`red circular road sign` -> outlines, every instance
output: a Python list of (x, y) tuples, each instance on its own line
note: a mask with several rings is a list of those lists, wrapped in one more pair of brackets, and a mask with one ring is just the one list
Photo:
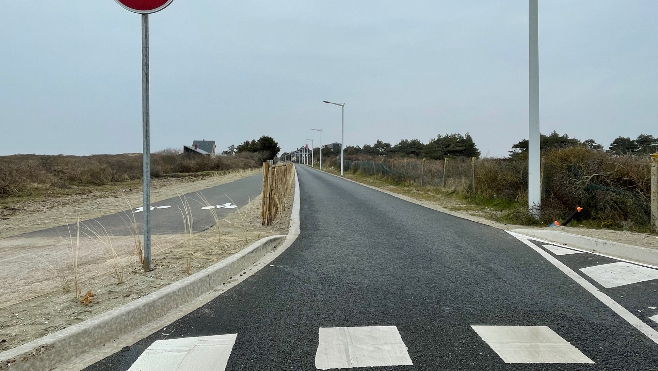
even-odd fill
[(154, 13), (159, 11), (165, 8), (171, 4), (173, 0), (116, 0), (120, 5), (128, 10), (136, 13), (145, 14)]

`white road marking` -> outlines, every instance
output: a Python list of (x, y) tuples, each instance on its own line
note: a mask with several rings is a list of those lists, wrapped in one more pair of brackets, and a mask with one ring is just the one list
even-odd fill
[(544, 326), (471, 326), (478, 334), (501, 358), (505, 363), (594, 363), (594, 362), (548, 327)]
[(651, 317), (649, 317), (649, 319), (657, 323), (658, 323), (658, 314), (656, 315), (655, 315)]
[(579, 251), (566, 248), (554, 245), (544, 245), (542, 246), (551, 252), (556, 255), (566, 255), (582, 253), (582, 251)]
[(186, 338), (156, 341), (148, 348), (144, 352), (130, 368), (129, 371), (224, 371), (238, 334), (230, 334), (202, 337)]
[[(172, 207), (170, 206), (151, 206), (150, 209), (152, 211), (156, 209), (167, 209)], [(143, 207), (137, 207), (133, 213), (136, 213), (143, 212)]]
[[(600, 301), (611, 309), (622, 318), (658, 345), (658, 332), (650, 326), (642, 321), (632, 313), (601, 291), (591, 283), (561, 262), (531, 242), (524, 236), (515, 232), (507, 231), (510, 234), (534, 250), (556, 267), (593, 295)], [(539, 240), (534, 238), (532, 240)]]
[(596, 281), (605, 288), (611, 288), (641, 282), (658, 279), (658, 270), (640, 266), (624, 262), (613, 263), (600, 265), (579, 269), (584, 273)]
[(395, 326), (371, 326), (367, 327), (345, 327), (319, 328), (319, 344), (315, 359), (315, 367), (322, 370), (340, 368), (369, 367), (384, 366), (413, 365), (408, 353), (407, 348)]
[(208, 210), (217, 208), (218, 209), (222, 208), (233, 209), (237, 208), (237, 205), (235, 205), (231, 203), (225, 203), (227, 204), (219, 205), (213, 205), (205, 206), (200, 209), (204, 210)]

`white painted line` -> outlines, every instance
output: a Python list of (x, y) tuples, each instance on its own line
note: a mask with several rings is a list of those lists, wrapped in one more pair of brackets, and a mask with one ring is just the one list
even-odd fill
[(208, 210), (217, 208), (218, 209), (225, 208), (230, 209), (234, 209), (238, 206), (231, 203), (225, 203), (227, 204), (217, 205), (213, 205), (205, 206), (200, 209), (204, 210)]
[(201, 337), (186, 338), (156, 341), (148, 348), (144, 352), (130, 368), (129, 371), (224, 371), (238, 334)]
[(657, 323), (658, 323), (658, 314), (656, 315), (655, 315), (651, 317), (649, 317), (649, 319)]
[(545, 248), (555, 255), (566, 255), (584, 253), (581, 251), (579, 251), (566, 248), (560, 246), (552, 245), (546, 245), (546, 244), (542, 246)]
[(658, 279), (658, 270), (640, 266), (624, 262), (613, 263), (600, 265), (579, 269), (584, 273), (596, 281), (605, 288), (611, 288), (631, 284)]
[(316, 355), (315, 362), (316, 368), (322, 370), (340, 368), (371, 367), (382, 366), (414, 365), (408, 354), (407, 348), (395, 326), (371, 326), (367, 327), (345, 327), (319, 328), (319, 344)]
[(658, 269), (658, 266), (631, 260), (626, 259), (615, 256), (602, 253), (595, 251), (585, 250), (581, 249), (571, 246), (554, 242), (542, 239), (542, 238), (525, 235), (521, 233), (506, 230), (506, 233), (513, 234), (522, 238), (539, 242), (545, 244), (552, 244), (557, 246), (566, 248), (578, 251), (583, 253), (587, 253), (596, 255), (612, 259), (619, 261), (631, 263), (640, 266), (648, 267), (649, 268)]
[(594, 362), (548, 327), (544, 326), (471, 326), (478, 334), (501, 358), (505, 363), (594, 363)]
[(548, 261), (589, 292), (600, 301), (611, 309), (622, 318), (658, 345), (658, 332), (650, 326), (642, 321), (632, 313), (601, 291), (591, 283), (551, 255), (531, 242), (523, 235), (510, 231), (506, 231), (510, 234), (533, 249)]

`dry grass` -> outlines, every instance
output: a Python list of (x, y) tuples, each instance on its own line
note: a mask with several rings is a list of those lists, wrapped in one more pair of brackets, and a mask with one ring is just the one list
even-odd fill
[(263, 164), (263, 185), (262, 208), (262, 225), (272, 225), (278, 214), (279, 210), (284, 211), (286, 208), (286, 200), (293, 189), (293, 185), (295, 173), (293, 164), (289, 163), (272, 166), (267, 162)]
[[(574, 224), (588, 227), (615, 229), (643, 232), (650, 232), (650, 163), (648, 157), (634, 156), (617, 156), (583, 147), (572, 147), (542, 153), (542, 215), (539, 221), (527, 212), (527, 161), (502, 158), (479, 158), (474, 165), (469, 157), (434, 161), (414, 158), (394, 159), (380, 157), (370, 158), (363, 156), (346, 158), (346, 170), (352, 173), (379, 178), (391, 184), (422, 189), (426, 191), (459, 198), (473, 206), (497, 211), (496, 217), (500, 222), (528, 225), (548, 225), (554, 220), (562, 220), (578, 206), (585, 208)], [(337, 169), (336, 159), (328, 159), (327, 164)]]
[[(69, 156), (14, 155), (0, 157), (0, 198), (13, 197), (26, 197), (44, 194), (68, 194), (67, 190), (82, 186), (97, 187), (115, 183), (123, 183), (142, 179), (142, 157), (138, 154), (122, 154), (116, 155)], [(151, 177), (156, 177), (196, 174), (203, 176), (209, 173), (238, 169), (249, 169), (260, 166), (256, 154), (247, 153), (231, 156), (221, 156), (213, 157), (184, 155), (171, 150), (151, 154)]]

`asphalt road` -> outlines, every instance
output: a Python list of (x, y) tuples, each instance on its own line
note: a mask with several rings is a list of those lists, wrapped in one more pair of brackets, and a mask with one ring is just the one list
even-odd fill
[[(154, 341), (159, 340), (228, 334), (237, 334), (226, 370), (315, 370), (320, 328), (379, 326), (395, 326), (413, 365), (376, 367), (372, 370), (658, 370), (658, 346), (579, 284), (534, 250), (506, 232), (431, 210), (320, 172), (298, 166), (301, 195), (301, 234), (292, 246), (268, 266), (211, 302), (150, 336), (91, 366), (87, 370), (127, 370)], [(494, 341), (485, 341), (473, 326), (496, 326), (488, 329), (509, 329), (503, 326), (544, 326), (593, 363), (557, 364), (538, 363), (508, 364)], [(605, 293), (625, 306), (653, 328), (658, 328), (648, 317), (657, 313), (656, 282), (650, 280), (607, 289), (578, 269), (582, 267), (611, 262), (592, 254), (554, 255)], [(553, 337), (542, 356), (554, 362), (571, 358)], [(523, 342), (517, 338), (513, 356), (522, 355)], [(354, 335), (350, 341), (358, 342), (374, 340)], [(503, 343), (506, 335), (497, 332), (496, 338)], [(544, 252), (542, 244), (533, 242)]]
[[(164, 234), (176, 234), (185, 233), (184, 215), (189, 215), (192, 222), (192, 232), (200, 232), (212, 227), (215, 223), (212, 213), (203, 207), (208, 207), (207, 201), (214, 209), (218, 218), (223, 219), (227, 214), (236, 210), (235, 208), (227, 208), (223, 205), (230, 204), (241, 207), (262, 193), (262, 175), (258, 174), (196, 192), (152, 203), (151, 220), (151, 230), (153, 235)], [(141, 235), (143, 228), (143, 215), (140, 207), (140, 212), (136, 209), (124, 211), (81, 222), (81, 234), (93, 235), (92, 228), (103, 235), (118, 236), (128, 236), (132, 235), (130, 227), (133, 216)], [(74, 223), (19, 235), (18, 237), (48, 237), (69, 236), (69, 229), (75, 233), (76, 225)]]

